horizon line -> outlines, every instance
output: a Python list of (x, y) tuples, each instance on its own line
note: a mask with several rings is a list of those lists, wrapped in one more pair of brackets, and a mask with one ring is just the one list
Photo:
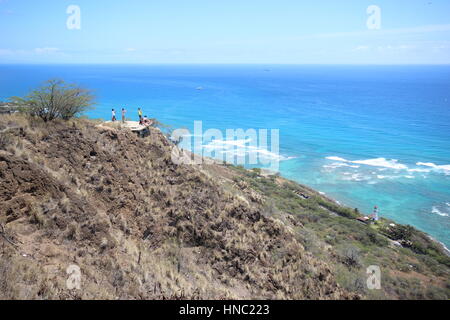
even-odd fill
[(58, 65), (62, 66), (73, 65), (97, 65), (112, 66), (116, 65), (147, 66), (155, 66), (162, 65), (160, 66), (177, 65), (252, 65), (256, 66), (260, 65), (287, 66), (450, 66), (450, 63), (286, 63), (264, 62), (253, 63), (241, 62), (237, 62), (233, 63), (229, 62), (186, 62), (182, 63), (178, 62), (148, 63), (139, 63), (127, 62), (119, 63), (89, 62), (78, 62), (56, 63), (48, 62), (50, 63), (28, 62), (17, 62), (7, 63), (0, 62), (0, 66), (28, 65), (37, 66), (47, 66)]

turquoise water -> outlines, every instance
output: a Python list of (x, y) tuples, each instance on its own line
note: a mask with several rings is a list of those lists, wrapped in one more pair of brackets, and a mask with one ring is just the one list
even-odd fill
[(347, 205), (369, 213), (375, 204), (379, 206), (381, 215), (416, 226), (450, 247), (450, 66), (442, 66), (96, 66), (0, 66), (0, 100), (15, 95), (22, 95), (45, 79), (57, 77), (76, 82), (93, 89), (98, 97), (98, 104), (95, 110), (88, 112), (89, 117), (109, 119), (112, 108), (126, 107), (129, 111), (128, 117), (137, 118), (136, 109), (141, 106), (147, 115), (175, 127), (186, 127), (192, 130), (194, 120), (203, 120), (203, 129), (216, 128), (223, 130), (229, 128), (280, 129), (281, 175), (313, 187)]

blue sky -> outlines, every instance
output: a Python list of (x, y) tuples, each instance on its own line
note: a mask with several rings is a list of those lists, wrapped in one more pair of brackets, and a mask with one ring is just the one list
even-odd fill
[[(126, 1), (114, 0), (0, 0), (0, 63), (237, 63), (328, 64), (450, 64), (450, 1), (446, 0), (306, 0), (130, 0)], [(66, 12), (69, 5), (78, 5), (81, 11), (81, 30), (69, 30), (65, 24), (69, 16)], [(381, 11), (381, 30), (372, 30), (367, 28), (367, 8), (371, 5), (377, 5)]]

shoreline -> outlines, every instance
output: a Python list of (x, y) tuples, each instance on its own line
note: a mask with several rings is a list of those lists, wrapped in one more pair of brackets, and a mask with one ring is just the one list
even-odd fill
[[(295, 183), (312, 193), (334, 203), (339, 207), (344, 208), (353, 209), (352, 207), (343, 202), (331, 197), (326, 193), (315, 189), (304, 183), (293, 179), (283, 175), (281, 171), (274, 172), (267, 169), (261, 168), (262, 176), (269, 176), (271, 175), (278, 176), (285, 180), (294, 182)], [(443, 252), (448, 256), (450, 256), (450, 250), (445, 243), (437, 239), (432, 235), (428, 232), (419, 227), (414, 226), (417, 230), (427, 235), (430, 240), (431, 240), (440, 246)], [(209, 158), (201, 156), (205, 160), (207, 159), (216, 164), (221, 165), (230, 165), (235, 166), (237, 165), (226, 163), (217, 159)], [(408, 223), (399, 223), (393, 218), (385, 218), (401, 225), (411, 225)], [(188, 150), (182, 150), (186, 153), (190, 154), (189, 153), (195, 157), (199, 157), (198, 155)], [(92, 118), (84, 116), (80, 116), (85, 118), (92, 121), (99, 121), (99, 119)], [(253, 170), (244, 166), (242, 167), (248, 171)], [(362, 216), (365, 215), (363, 211), (361, 211), (358, 213)], [(102, 121), (102, 124), (106, 124), (111, 121)], [(166, 136), (167, 141), (172, 142), (167, 138)], [(11, 105), (5, 105), (9, 107)], [(119, 120), (117, 123), (121, 123)], [(156, 128), (161, 131), (159, 128), (155, 127)]]
[[(267, 177), (272, 176), (276, 176), (280, 177), (285, 180), (293, 182), (312, 193), (334, 203), (340, 207), (344, 208), (355, 209), (345, 203), (334, 198), (329, 196), (326, 192), (319, 191), (308, 185), (303, 183), (287, 177), (280, 172), (282, 171), (275, 172), (260, 167), (261, 171), (261, 176)], [(413, 226), (415, 228), (419, 231), (425, 234), (428, 238), (439, 246), (446, 255), (450, 257), (450, 249), (446, 246), (444, 242), (440, 241), (435, 238), (428, 232), (419, 227)], [(236, 166), (235, 164), (219, 161), (221, 160), (200, 156), (205, 161), (210, 161), (215, 164), (221, 165), (232, 166)], [(393, 222), (398, 225), (412, 225), (408, 223), (400, 223), (393, 218), (384, 217), (384, 219), (389, 220)], [(187, 153), (194, 157), (200, 157), (199, 155), (188, 150), (183, 150), (183, 152)], [(360, 210), (359, 214), (362, 216), (366, 216), (371, 215)], [(251, 172), (253, 168), (249, 168), (242, 166), (247, 171)]]
[[(338, 206), (344, 209), (354, 209), (342, 202), (335, 199), (331, 197), (326, 193), (315, 189), (307, 185), (284, 176), (281, 172), (274, 172), (270, 170), (266, 169), (260, 168), (262, 177), (268, 177), (273, 176), (282, 178), (284, 180), (292, 182), (298, 185), (312, 193), (316, 195), (334, 203)], [(234, 164), (228, 163), (217, 159), (201, 156), (191, 151), (187, 150), (183, 150), (182, 152), (191, 159), (200, 158), (205, 162), (202, 164), (214, 164), (222, 166), (229, 166), (238, 167)], [(442, 251), (450, 258), (450, 249), (442, 242), (436, 239), (431, 235), (427, 232), (418, 227), (412, 226), (424, 234), (432, 241), (441, 248)], [(411, 225), (407, 224), (400, 223), (395, 220), (391, 218), (383, 218), (393, 222), (397, 225)], [(241, 166), (248, 172), (252, 172), (253, 168), (246, 168), (245, 166)], [(368, 216), (363, 212), (358, 212), (362, 216)], [(167, 142), (172, 142), (167, 138), (166, 136)], [(182, 151), (177, 147), (180, 153)]]
[[(183, 162), (178, 164), (172, 156), (177, 147), (157, 126), (149, 128), (150, 134), (141, 138), (126, 127), (102, 126), (100, 122), (87, 119), (54, 122), (53, 126), (19, 114), (0, 117), (0, 128), (12, 127), (8, 137), (18, 144), (3, 144), (1, 167), (9, 168), (5, 186), (15, 197), (8, 199), (8, 193), (2, 193), (6, 210), (14, 211), (27, 193), (23, 214), (37, 206), (51, 210), (49, 215), (39, 212), (24, 219), (19, 215), (10, 220), (4, 215), (8, 233), (23, 253), (30, 254), (28, 242), (39, 244), (36, 268), (47, 263), (48, 243), (54, 243), (54, 249), (63, 254), (55, 255), (58, 262), (72, 261), (69, 248), (81, 245), (95, 254), (83, 257), (80, 263), (93, 274), (115, 273), (118, 267), (108, 268), (97, 263), (99, 257), (106, 259), (119, 257), (123, 262), (118, 268), (124, 271), (130, 269), (130, 248), (135, 259), (144, 263), (143, 271), (159, 260), (164, 268), (153, 273), (165, 281), (173, 279), (165, 271), (174, 254), (178, 257), (200, 255), (193, 260), (193, 272), (201, 270), (229, 270), (229, 261), (237, 259), (244, 270), (276, 271), (288, 276), (293, 257), (303, 264), (296, 275), (285, 279), (304, 279), (311, 267), (320, 265), (330, 272), (330, 281), (346, 292), (368, 299), (426, 299), (448, 298), (449, 294), (447, 283), (450, 265), (448, 253), (426, 233), (382, 218), (377, 222), (358, 221), (359, 213), (338, 203), (314, 189), (270, 172), (222, 163), (205, 157), (198, 166)], [(362, 291), (353, 285), (355, 269), (364, 274), (367, 267), (375, 264), (383, 268), (384, 284), (380, 292)], [(234, 289), (260, 281), (268, 284), (269, 293), (278, 291), (265, 276), (249, 278), (244, 274), (238, 278), (239, 283), (224, 283), (226, 288)], [(286, 288), (287, 297), (300, 297), (302, 283), (282, 282), (279, 288)], [(32, 229), (31, 237), (23, 232), (24, 223)], [(35, 188), (31, 194), (29, 184), (20, 183), (24, 178), (31, 182)], [(241, 274), (237, 268), (228, 274), (234, 279)], [(414, 278), (419, 277), (424, 285), (419, 291)], [(190, 273), (177, 273), (177, 264), (171, 263), (176, 276)], [(185, 151), (187, 157), (202, 159), (193, 153)], [(114, 298), (130, 291), (126, 288), (115, 294)], [(315, 277), (318, 288), (323, 288), (323, 281)], [(258, 290), (251, 293), (251, 297), (260, 297)], [(205, 295), (215, 291), (213, 286), (205, 291)], [(24, 177), (15, 172), (32, 172)], [(141, 260), (139, 252), (150, 254)], [(210, 283), (209, 278), (195, 284)], [(143, 208), (136, 210), (136, 203), (142, 204)], [(166, 288), (171, 288), (175, 282), (169, 282)], [(48, 273), (38, 272), (44, 279)], [(249, 253), (256, 258), (249, 262)], [(117, 287), (114, 282), (110, 282), (112, 289)], [(287, 255), (285, 249), (294, 250)], [(403, 284), (397, 291), (399, 280)], [(150, 250), (133, 250), (146, 247)], [(12, 284), (23, 281), (17, 278)], [(256, 276), (263, 273), (249, 273)]]
[[(285, 180), (293, 182), (306, 189), (310, 192), (316, 195), (334, 203), (341, 208), (356, 209), (351, 206), (346, 204), (345, 201), (340, 201), (330, 196), (325, 192), (319, 191), (308, 185), (296, 180), (287, 177), (283, 175), (281, 171), (275, 172), (260, 167), (261, 171), (261, 175), (267, 177), (271, 175), (280, 177)], [(237, 166), (237, 165), (216, 159), (203, 156), (199, 156), (199, 155), (189, 150), (183, 149), (184, 154), (183, 157), (190, 157), (190, 159), (202, 159), (207, 165), (209, 160), (211, 165), (213, 163), (218, 165)], [(438, 240), (428, 232), (417, 226), (412, 226), (426, 235), (434, 242), (441, 247), (442, 251), (448, 256), (450, 257), (450, 250), (444, 242)], [(384, 218), (393, 222), (398, 225), (412, 225), (408, 223), (400, 223), (394, 218), (384, 217)], [(360, 216), (367, 216), (371, 214), (363, 211), (359, 211)], [(244, 164), (243, 168), (248, 171), (252, 171), (252, 168), (247, 168)], [(173, 143), (168, 137), (164, 135), (169, 143)], [(111, 121), (103, 121), (103, 123), (108, 123)], [(95, 119), (87, 118), (94, 121), (99, 119)], [(161, 131), (158, 127), (154, 127)], [(180, 147), (177, 148), (180, 150)]]

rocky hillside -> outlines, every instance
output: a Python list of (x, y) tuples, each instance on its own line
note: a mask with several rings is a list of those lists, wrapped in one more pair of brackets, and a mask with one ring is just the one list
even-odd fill
[[(390, 229), (386, 220), (375, 226), (366, 226), (354, 220), (353, 210), (341, 207), (307, 188), (275, 176), (264, 177), (259, 171), (211, 163), (200, 166), (178, 165), (172, 163), (170, 153), (173, 147), (158, 129), (152, 128), (150, 137), (140, 138), (121, 127), (108, 127), (92, 121), (79, 119), (67, 122), (55, 121), (49, 124), (18, 114), (0, 116), (0, 299), (319, 299), (414, 298), (445, 299), (449, 297), (449, 260), (438, 245), (413, 228), (403, 233)], [(380, 265), (383, 273), (382, 290), (370, 291), (365, 287), (365, 267), (372, 264)], [(81, 290), (67, 288), (67, 267), (75, 264), (81, 268)], [(393, 245), (394, 232), (398, 240)]]
[(17, 106), (11, 103), (5, 102), (1, 102), (0, 100), (0, 114), (10, 114), (16, 112), (18, 108), (17, 107)]

